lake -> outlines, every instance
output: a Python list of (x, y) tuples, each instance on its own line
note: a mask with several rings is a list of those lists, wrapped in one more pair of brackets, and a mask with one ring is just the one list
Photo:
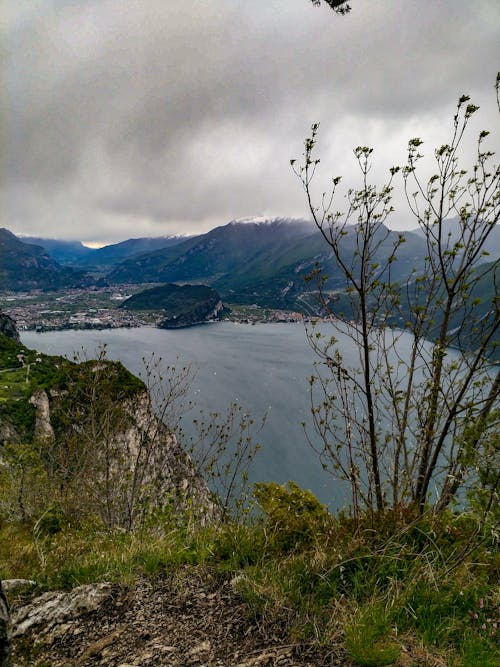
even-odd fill
[(189, 398), (206, 411), (223, 410), (235, 400), (258, 421), (266, 414), (266, 422), (256, 440), (263, 445), (254, 462), (251, 473), (251, 481), (274, 481), (281, 483), (292, 480), (314, 492), (320, 500), (335, 508), (344, 504), (341, 484), (325, 474), (305, 438), (302, 422), (310, 422), (309, 388), (308, 379), (312, 372), (315, 357), (308, 344), (303, 324), (262, 324), (252, 325), (223, 322), (178, 330), (163, 330), (151, 328), (42, 332), (22, 332), (22, 341), (26, 346), (48, 354), (71, 356), (83, 348), (88, 356), (94, 356), (99, 347), (105, 344), (109, 358), (119, 360), (136, 375), (144, 370), (142, 359), (153, 354), (178, 367), (192, 363), (198, 371), (191, 385)]

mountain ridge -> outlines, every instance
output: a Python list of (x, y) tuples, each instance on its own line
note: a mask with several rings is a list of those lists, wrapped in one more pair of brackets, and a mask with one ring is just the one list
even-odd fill
[(86, 272), (68, 267), (63, 267), (46, 253), (42, 247), (23, 242), (6, 228), (0, 228), (0, 291), (27, 291), (35, 289), (50, 290), (65, 287), (85, 287), (90, 285), (92, 281)]

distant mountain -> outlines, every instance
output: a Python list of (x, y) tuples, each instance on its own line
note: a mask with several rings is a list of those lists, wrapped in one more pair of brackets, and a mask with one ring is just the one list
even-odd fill
[(311, 225), (304, 221), (280, 219), (272, 219), (267, 221), (251, 222), (234, 221), (224, 226), (218, 227), (203, 235), (189, 239), (175, 246), (137, 257), (122, 263), (107, 277), (110, 282), (202, 281), (211, 283), (222, 277), (241, 270), (250, 263), (259, 262), (259, 258), (266, 258), (281, 251), (292, 239), (296, 240), (311, 233)]
[(85, 261), (85, 258), (92, 256), (95, 250), (85, 246), (79, 241), (69, 241), (45, 238), (41, 237), (21, 236), (19, 239), (24, 243), (42, 247), (48, 255), (62, 265), (74, 265)]
[[(500, 258), (500, 224), (495, 224), (486, 241), (483, 249), (489, 254), (482, 256), (482, 261), (492, 261)], [(461, 230), (459, 218), (458, 217), (444, 221), (443, 229), (443, 238), (442, 242), (444, 247), (448, 239), (450, 247), (460, 239)], [(412, 232), (424, 239), (424, 235), (420, 228), (418, 229), (412, 230)]]
[(157, 326), (168, 329), (186, 327), (201, 323), (214, 318), (224, 309), (219, 295), (216, 290), (205, 285), (185, 285), (167, 284), (140, 292), (123, 302), (120, 307), (129, 310), (165, 310), (165, 319)]
[[(326, 276), (326, 281), (322, 282), (323, 288), (329, 290), (342, 290), (345, 286), (345, 279), (331, 250), (319, 232), (316, 231), (306, 237), (292, 240), (278, 252), (274, 252), (258, 264), (248, 264), (235, 274), (226, 276), (218, 280), (214, 284), (228, 301), (243, 303), (254, 301), (264, 306), (287, 307), (293, 305), (298, 297), (305, 292), (317, 289), (317, 280), (307, 281), (312, 272), (317, 269), (321, 275)], [(391, 274), (393, 281), (405, 280), (412, 269), (421, 267), (425, 253), (425, 242), (413, 234), (405, 233), (406, 241), (398, 248), (396, 261), (391, 264)], [(383, 266), (400, 234), (383, 228), (381, 232), (381, 241), (376, 260)], [(350, 228), (343, 239), (342, 246), (342, 256), (349, 265), (356, 263), (356, 236), (354, 228)]]
[[(140, 256), (122, 263), (107, 277), (110, 282), (204, 282), (216, 288), (226, 300), (236, 303), (256, 303), (263, 306), (280, 307), (293, 307), (299, 294), (316, 287), (307, 285), (305, 279), (318, 264), (328, 277), (326, 286), (331, 289), (342, 289), (344, 285), (342, 276), (327, 244), (313, 225), (302, 220), (271, 219), (266, 221), (232, 222), (171, 248)], [(394, 277), (406, 276), (412, 268), (419, 268), (425, 254), (425, 242), (410, 232), (398, 252), (398, 261), (392, 264), (391, 269)], [(379, 262), (387, 257), (399, 235), (397, 232), (389, 232), (379, 249)], [(344, 255), (351, 261), (355, 250), (356, 238), (352, 227), (343, 240)]]
[(88, 286), (91, 282), (89, 277), (85, 272), (63, 267), (48, 255), (42, 247), (23, 242), (7, 229), (0, 229), (0, 291), (26, 291), (36, 289), (48, 290), (69, 287), (81, 287)]
[(52, 258), (62, 265), (84, 268), (91, 270), (109, 270), (115, 265), (128, 258), (144, 253), (152, 252), (161, 248), (173, 246), (184, 241), (187, 237), (177, 236), (166, 236), (164, 237), (149, 237), (130, 239), (114, 244), (108, 245), (98, 249), (86, 247), (79, 241), (68, 241), (35, 237), (20, 237), (21, 241), (42, 247)]
[(108, 245), (101, 248), (92, 250), (91, 254), (85, 256), (79, 263), (81, 266), (85, 266), (89, 268), (110, 268), (129, 258), (161, 249), (175, 246), (185, 241), (187, 237), (177, 236), (167, 236), (163, 237), (149, 237), (130, 239), (114, 244)]

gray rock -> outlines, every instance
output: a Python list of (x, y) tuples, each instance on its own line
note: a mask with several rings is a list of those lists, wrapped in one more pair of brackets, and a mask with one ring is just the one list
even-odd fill
[(12, 594), (24, 589), (31, 588), (36, 586), (36, 582), (32, 580), (22, 579), (8, 579), (2, 581), (2, 585), (4, 593), (8, 594)]
[(64, 632), (68, 622), (78, 618), (83, 614), (96, 610), (104, 600), (112, 594), (112, 584), (102, 583), (80, 586), (68, 592), (47, 592), (36, 598), (13, 614), (12, 620), (14, 637), (18, 637), (37, 628), (38, 633), (44, 634), (53, 633), (57, 627), (57, 633)]
[(19, 333), (18, 333), (15, 321), (8, 315), (0, 311), (0, 332), (10, 338), (18, 342), (20, 341)]
[(30, 399), (30, 402), (36, 409), (35, 438), (41, 442), (52, 442), (55, 438), (54, 431), (50, 419), (50, 405), (47, 393), (42, 389), (34, 392)]

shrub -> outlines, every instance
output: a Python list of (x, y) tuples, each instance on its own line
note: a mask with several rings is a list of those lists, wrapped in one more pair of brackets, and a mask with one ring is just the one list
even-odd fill
[(280, 552), (287, 552), (312, 545), (321, 534), (325, 534), (331, 524), (331, 518), (327, 510), (310, 491), (301, 489), (296, 483), (289, 481), (288, 487), (274, 483), (262, 483), (256, 484), (254, 494), (265, 515), (267, 524), (271, 528), (273, 543)]

